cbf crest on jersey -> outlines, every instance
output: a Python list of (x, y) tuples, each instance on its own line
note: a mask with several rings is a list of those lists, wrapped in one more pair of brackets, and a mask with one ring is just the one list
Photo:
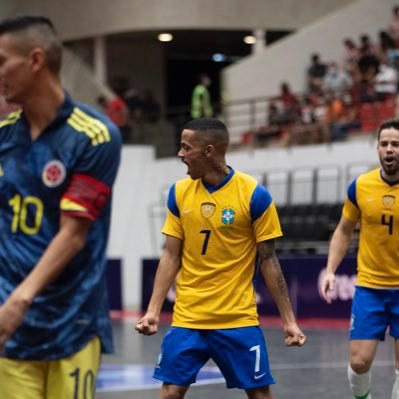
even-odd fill
[(202, 216), (208, 219), (213, 216), (214, 212), (215, 214), (216, 205), (213, 203), (207, 202), (205, 202), (201, 204), (201, 212)]
[(234, 222), (235, 218), (235, 212), (232, 208), (228, 207), (222, 210), (222, 220), (223, 224), (227, 225), (231, 225)]
[(45, 165), (42, 174), (42, 178), (43, 182), (47, 187), (52, 188), (56, 187), (63, 183), (65, 179), (66, 175), (66, 169), (62, 162), (58, 160), (51, 160)]
[(396, 199), (395, 196), (391, 195), (384, 195), (382, 198), (382, 202), (385, 209), (391, 209), (395, 203)]

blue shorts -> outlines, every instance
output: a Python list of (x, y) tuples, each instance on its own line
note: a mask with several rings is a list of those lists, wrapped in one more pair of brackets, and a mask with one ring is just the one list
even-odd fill
[(258, 326), (240, 328), (213, 330), (200, 330), (177, 327), (172, 327), (164, 337), (159, 357), (155, 369), (153, 377), (168, 383), (181, 386), (188, 386), (196, 381), (196, 377), (200, 369), (209, 359), (213, 359), (220, 369), (225, 379), (228, 388), (236, 388), (247, 389), (270, 385), (275, 383), (270, 372), (265, 340), (262, 331)]
[(390, 335), (395, 338), (399, 338), (399, 289), (378, 289), (356, 286), (355, 294), (353, 299), (350, 329), (350, 340), (359, 339), (384, 340), (386, 331), (389, 326)]

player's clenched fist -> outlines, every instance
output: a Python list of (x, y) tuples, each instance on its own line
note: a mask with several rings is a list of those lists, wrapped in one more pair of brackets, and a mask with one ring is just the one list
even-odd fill
[(159, 319), (158, 317), (146, 314), (144, 317), (139, 320), (135, 327), (135, 330), (144, 335), (152, 335), (156, 333), (158, 331), (158, 327)]

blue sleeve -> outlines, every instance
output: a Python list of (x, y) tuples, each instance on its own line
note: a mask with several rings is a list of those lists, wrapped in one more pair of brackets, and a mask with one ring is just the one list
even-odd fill
[(250, 211), (252, 222), (253, 223), (263, 214), (272, 202), (272, 197), (268, 191), (265, 187), (258, 184), (253, 193), (250, 202)]
[(178, 207), (176, 201), (175, 185), (176, 184), (172, 185), (169, 192), (167, 204), (168, 208), (172, 214), (173, 214), (177, 217), (180, 217), (180, 215)]
[(348, 199), (352, 202), (354, 206), (358, 207), (356, 196), (356, 188), (357, 178), (353, 180), (349, 186), (347, 192)]
[[(102, 118), (95, 119), (91, 113), (80, 117), (85, 123), (84, 128), (88, 133), (84, 136), (89, 137), (92, 132), (107, 132), (109, 136), (108, 140), (94, 144), (92, 139), (79, 139), (86, 142), (82, 151), (82, 155), (75, 167), (73, 172), (86, 174), (112, 187), (115, 180), (120, 161), (121, 151), (122, 146), (120, 133), (118, 127), (106, 119)], [(97, 122), (102, 125), (97, 126)], [(84, 108), (89, 110), (89, 108)]]

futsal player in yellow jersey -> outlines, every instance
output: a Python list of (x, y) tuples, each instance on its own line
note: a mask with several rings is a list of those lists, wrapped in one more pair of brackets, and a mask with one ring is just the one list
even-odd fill
[(323, 298), (330, 304), (329, 291), (334, 288), (334, 275), (346, 252), (355, 226), (360, 222), (360, 232), (357, 268), (358, 272), (357, 284), (352, 306), (352, 312), (350, 332), (350, 359), (348, 367), (348, 378), (354, 397), (367, 399), (371, 398), (371, 377), (370, 370), (379, 341), (384, 340), (387, 327), (395, 341), (396, 375), (391, 399), (399, 399), (399, 249), (399, 119), (385, 121), (379, 128), (377, 147), (381, 168), (361, 175), (349, 186), (340, 221), (331, 239), (326, 273), (321, 283), (320, 290)]
[(166, 244), (158, 267), (152, 296), (146, 313), (136, 326), (137, 331), (148, 336), (157, 332), (160, 311), (167, 293), (176, 277), (176, 298), (172, 326), (164, 338), (161, 352), (153, 376), (163, 381), (160, 398), (183, 398), (190, 385), (195, 382), (198, 371), (210, 357), (217, 363), (226, 380), (227, 388), (244, 388), (249, 399), (272, 399), (270, 386), (274, 381), (269, 369), (265, 340), (259, 326), (254, 286), (256, 275), (259, 269), (279, 309), (283, 322), (286, 345), (303, 345), (306, 339), (296, 322), (291, 306), (285, 281), (274, 250), (274, 239), (282, 235), (275, 206), (268, 191), (249, 175), (237, 171), (226, 165), (225, 156), (229, 139), (228, 131), (223, 123), (214, 118), (200, 118), (189, 122), (183, 129), (179, 157), (187, 165), (189, 178), (177, 182), (170, 190), (168, 201), (168, 213), (163, 232), (166, 236)]

